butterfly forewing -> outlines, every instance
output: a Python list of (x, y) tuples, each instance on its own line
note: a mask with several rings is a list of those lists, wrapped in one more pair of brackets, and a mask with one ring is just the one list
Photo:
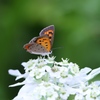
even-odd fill
[(55, 28), (54, 30), (54, 25), (51, 25), (45, 28), (40, 32), (40, 36), (47, 35), (48, 36), (52, 46), (53, 44), (54, 36), (54, 32)]
[(44, 36), (46, 37), (39, 37), (36, 41), (37, 44), (39, 44), (44, 47), (47, 51), (48, 52), (50, 52), (51, 48), (51, 43), (48, 37)]

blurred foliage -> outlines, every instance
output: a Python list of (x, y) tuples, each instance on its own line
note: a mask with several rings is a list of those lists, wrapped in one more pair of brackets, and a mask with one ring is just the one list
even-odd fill
[[(61, 49), (56, 49), (53, 51), (53, 55), (56, 56), (56, 60), (59, 61), (62, 57), (64, 58), (68, 58), (73, 62), (77, 63), (79, 66), (83, 67), (88, 66), (92, 68), (99, 67), (100, 65), (100, 0), (48, 0), (44, 0), (40, 1), (34, 0), (0, 0), (0, 56), (0, 80), (1, 78), (0, 85), (0, 96), (1, 100), (10, 100), (17, 95), (17, 93), (20, 87), (18, 88), (8, 88), (8, 85), (15, 83), (14, 79), (15, 78), (9, 75), (8, 74), (8, 69), (19, 69), (22, 73), (23, 69), (21, 65), (20, 66), (21, 62), (27, 61), (32, 58), (34, 58), (33, 59), (37, 57), (36, 55), (32, 55), (28, 53), (23, 49), (23, 45), (29, 41), (29, 40), (35, 36), (38, 36), (39, 32), (45, 27), (51, 25), (55, 25), (55, 39), (54, 43), (53, 48), (61, 47)], [(99, 76), (96, 78), (99, 79)]]

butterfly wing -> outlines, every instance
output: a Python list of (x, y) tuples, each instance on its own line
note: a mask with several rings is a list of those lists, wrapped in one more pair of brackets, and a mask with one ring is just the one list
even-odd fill
[(32, 38), (29, 42), (30, 44), (35, 42), (37, 38), (38, 37), (36, 37)]
[(48, 53), (50, 53), (46, 51), (45, 47), (42, 46), (34, 42), (35, 43), (30, 44), (28, 43), (24, 45), (24, 49), (26, 49), (29, 53), (33, 54), (46, 55)]
[[(48, 36), (40, 36), (38, 37), (34, 37), (34, 38), (30, 40), (29, 44), (32, 45), (30, 44), (35, 44), (36, 43), (38, 45), (41, 45), (41, 49), (42, 47), (43, 46), (46, 50), (46, 52), (50, 52), (51, 50), (51, 44), (50, 40)], [(37, 47), (38, 47), (39, 46), (37, 46)], [(27, 48), (27, 47), (26, 46), (26, 48)]]
[(43, 55), (50, 54), (51, 48), (51, 44), (49, 38), (46, 36), (41, 36), (39, 37), (35, 37), (28, 43), (24, 45), (24, 49), (25, 49), (30, 53), (34, 54), (38, 54)]
[(51, 25), (47, 27), (42, 30), (39, 34), (41, 36), (48, 36), (51, 43), (51, 47), (53, 45), (54, 37), (54, 29), (55, 31), (54, 25)]
[(44, 47), (46, 51), (46, 52), (50, 52), (51, 50), (51, 43), (48, 36), (42, 36), (38, 37), (35, 41), (35, 43), (36, 43)]
[(33, 44), (34, 46), (35, 42), (33, 41), (35, 41), (37, 37), (32, 38), (29, 42), (29, 43), (26, 44), (22, 47), (28, 51), (30, 51)]

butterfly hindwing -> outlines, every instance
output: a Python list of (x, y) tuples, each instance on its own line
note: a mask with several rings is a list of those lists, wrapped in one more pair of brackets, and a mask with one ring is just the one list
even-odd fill
[(29, 44), (24, 45), (24, 49), (25, 47), (29, 53), (36, 54), (46, 53), (47, 52), (45, 48), (46, 47), (44, 47), (41, 45), (34, 42), (35, 43)]
[(36, 37), (32, 38), (29, 42), (30, 44), (35, 42), (37, 38), (38, 37)]

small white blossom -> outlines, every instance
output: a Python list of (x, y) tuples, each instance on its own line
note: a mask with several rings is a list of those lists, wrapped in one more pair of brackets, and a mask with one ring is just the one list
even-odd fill
[(65, 59), (64, 61), (63, 57), (61, 62), (57, 62), (55, 61), (55, 57), (48, 57), (48, 59), (40, 57), (39, 57), (36, 59), (32, 60), (32, 59), (27, 62), (23, 62), (22, 65), (24, 68), (25, 73), (21, 74), (19, 70), (14, 70), (10, 69), (8, 72), (12, 75), (16, 77), (15, 81), (16, 80), (23, 78), (24, 78), (24, 81), (11, 85), (8, 87), (20, 86), (18, 85), (23, 85), (19, 91), (17, 95), (13, 100), (66, 100), (72, 95), (74, 96), (74, 100), (100, 100), (100, 81), (96, 81), (92, 83), (89, 84), (89, 80), (93, 78), (97, 75), (100, 74), (100, 68), (97, 68), (93, 70), (91, 68), (87, 67), (80, 69), (80, 68), (77, 64), (70, 62), (68, 62), (68, 59)]
[[(78, 98), (81, 98), (83, 100), (100, 100), (97, 98), (100, 98), (100, 86), (98, 86), (94, 81), (93, 83), (89, 85), (90, 84), (84, 84), (82, 83), (79, 89), (79, 92), (76, 94), (75, 99), (76, 100), (81, 100)], [(80, 92), (80, 90), (81, 90), (81, 91)]]
[(79, 73), (79, 66), (77, 64), (69, 63), (69, 68), (71, 72), (71, 73), (75, 75), (75, 74)]

